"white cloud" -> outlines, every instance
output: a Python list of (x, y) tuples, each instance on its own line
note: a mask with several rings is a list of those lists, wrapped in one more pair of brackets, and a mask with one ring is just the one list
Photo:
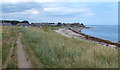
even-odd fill
[[(46, 8), (43, 8), (44, 12), (47, 12), (51, 14), (52, 13), (52, 14), (63, 14), (64, 15), (68, 14), (71, 15), (74, 14), (74, 15), (79, 15), (84, 17), (87, 17), (87, 16), (92, 16), (95, 14), (90, 8), (86, 8), (86, 7), (83, 8), (82, 6), (81, 8), (71, 8), (71, 7), (58, 7), (58, 6), (57, 7), (46, 7)], [(77, 13), (77, 14), (76, 13)], [(79, 14), (78, 13), (79, 13)]]
[(38, 3), (41, 2), (39, 3), (44, 2), (118, 2), (120, 0), (2, 0), (3, 3), (13, 3), (26, 2), (36, 2)]
[(49, 7), (47, 8), (43, 8), (43, 9), (45, 12), (56, 13), (68, 14), (71, 13), (82, 13), (90, 11), (86, 8), (76, 8), (64, 7)]
[(52, 12), (57, 11), (61, 10), (59, 9), (61, 8), (43, 8), (44, 11)]
[(16, 12), (6, 13), (1, 13), (3, 14), (7, 14), (11, 15), (16, 14), (16, 15), (21, 14), (26, 15), (24, 14), (28, 14), (32, 15), (30, 14), (35, 15), (39, 13), (39, 11), (34, 9), (28, 9), (30, 10), (25, 10), (20, 12)]
[(25, 2), (35, 2), (39, 3), (44, 2), (67, 2), (67, 0), (66, 1), (62, 0), (4, 0), (1, 2), (6, 3), (12, 3)]
[(67, 0), (70, 2), (118, 2), (120, 0)]
[(29, 9), (31, 10), (25, 10), (24, 13), (26, 13), (37, 14), (39, 13), (39, 11), (34, 9)]
[[(38, 10), (32, 9), (28, 9), (30, 10), (26, 10), (19, 12), (15, 12), (3, 13), (4, 12), (0, 13), (1, 15), (2, 13), (2, 19), (6, 19), (17, 20), (33, 20), (32, 17), (36, 17), (37, 18), (36, 16), (38, 16), (40, 12)], [(35, 20), (35, 19), (34, 18), (34, 20)]]

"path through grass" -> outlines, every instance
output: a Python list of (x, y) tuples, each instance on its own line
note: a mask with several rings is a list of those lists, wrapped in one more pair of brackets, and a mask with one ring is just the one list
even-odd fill
[(118, 61), (117, 57), (118, 53), (118, 50), (112, 48), (108, 48), (97, 44), (93, 42), (88, 42), (86, 41), (73, 38), (68, 38), (57, 33), (51, 30), (44, 28), (21, 28), (21, 30), (23, 34), (23, 39), (22, 37), (23, 43), (23, 44), (27, 47), (31, 48), (39, 59), (45, 66), (45, 67), (50, 68), (117, 68), (118, 66)]
[(7, 57), (11, 47), (13, 47), (13, 52), (12, 57), (11, 55), (12, 59), (9, 63), (8, 61), (9, 64), (7, 64), (9, 68), (17, 67), (16, 66), (17, 61), (16, 63), (16, 56), (15, 58), (16, 54), (14, 52), (15, 52), (16, 40), (19, 32), (16, 27), (12, 26), (7, 27), (9, 26), (3, 26), (2, 29), (2, 63), (3, 65)]

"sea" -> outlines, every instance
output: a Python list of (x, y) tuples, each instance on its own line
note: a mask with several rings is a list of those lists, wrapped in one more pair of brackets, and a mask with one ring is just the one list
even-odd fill
[(120, 41), (118, 38), (118, 32), (119, 34), (118, 30), (119, 32), (118, 27), (118, 25), (86, 25), (86, 27), (92, 27), (92, 29), (85, 29), (81, 31), (82, 33), (92, 36), (97, 37), (102, 39), (107, 40), (114, 42), (116, 42)]

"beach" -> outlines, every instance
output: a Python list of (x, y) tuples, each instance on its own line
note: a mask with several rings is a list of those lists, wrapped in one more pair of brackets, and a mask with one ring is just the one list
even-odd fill
[(83, 40), (90, 41), (94, 42), (100, 45), (102, 45), (106, 47), (108, 47), (119, 48), (120, 44), (118, 43), (113, 42), (106, 40), (105, 40), (91, 36), (84, 34), (72, 29), (71, 30), (63, 28), (64, 29), (59, 29), (54, 31), (70, 38), (73, 38), (71, 37)]

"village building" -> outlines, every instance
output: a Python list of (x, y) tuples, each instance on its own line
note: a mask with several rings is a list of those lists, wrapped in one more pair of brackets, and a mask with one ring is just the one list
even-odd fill
[(29, 25), (38, 27), (47, 26), (51, 26), (55, 24), (53, 23), (32, 23)]
[(28, 23), (18, 23), (17, 26), (24, 27), (30, 27), (30, 24)]
[(0, 25), (5, 26), (12, 26), (12, 24), (10, 23), (0, 23)]

